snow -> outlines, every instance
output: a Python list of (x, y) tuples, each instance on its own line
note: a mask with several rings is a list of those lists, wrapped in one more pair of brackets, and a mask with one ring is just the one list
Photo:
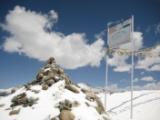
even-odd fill
[[(160, 90), (148, 90), (150, 91), (143, 90), (145, 91), (141, 90), (143, 91), (134, 91), (133, 108), (133, 120), (159, 120), (160, 116)], [(111, 118), (111, 120), (130, 120), (130, 92), (124, 92), (120, 93), (116, 93), (109, 95), (108, 93), (107, 98), (107, 110)], [(98, 95), (102, 100), (104, 103), (104, 94), (102, 93)]]
[[(26, 91), (27, 90), (23, 87), (19, 89), (13, 94), (7, 96), (0, 99), (0, 104), (5, 104), (5, 106), (4, 107), (0, 107), (0, 120), (50, 120), (50, 118), (54, 117), (59, 115), (60, 112), (58, 108), (57, 107), (59, 102), (64, 100), (67, 99), (71, 101), (72, 102), (77, 101), (81, 104), (77, 107), (73, 107), (72, 110), (72, 112), (75, 116), (75, 120), (102, 120), (103, 115), (98, 114), (98, 113), (94, 107), (96, 106), (96, 102), (91, 102), (84, 98), (87, 96), (82, 92), (81, 92), (78, 94), (74, 93), (69, 90), (65, 89), (65, 84), (64, 80), (62, 80), (49, 87), (48, 90), (41, 90), (41, 86), (39, 85), (35, 85), (30, 88), (33, 90), (39, 90), (41, 91), (37, 94), (31, 91)], [(25, 107), (19, 106), (14, 109), (19, 109), (20, 107), (20, 112), (18, 115), (14, 115), (10, 116), (9, 113), (12, 110), (5, 110), (10, 107), (11, 101), (12, 98), (17, 95), (23, 92), (26, 92), (27, 96), (28, 97), (39, 98), (39, 99), (36, 104), (31, 107)], [(89, 108), (86, 104), (87, 101), (90, 105), (90, 107)]]
[[(96, 110), (95, 107), (96, 106), (96, 102), (91, 102), (84, 98), (87, 96), (82, 92), (78, 93), (79, 94), (74, 93), (67, 89), (64, 88), (65, 84), (64, 80), (61, 80), (47, 89), (49, 90), (42, 90), (40, 85), (35, 85), (30, 88), (33, 90), (37, 90), (41, 91), (39, 93), (35, 93), (31, 91), (25, 91), (27, 90), (23, 87), (22, 87), (16, 90), (16, 92), (7, 96), (1, 97), (0, 102), (0, 104), (5, 104), (5, 106), (1, 107), (0, 108), (0, 120), (49, 120), (53, 117), (58, 116), (60, 112), (58, 108), (57, 107), (59, 102), (64, 100), (67, 99), (72, 102), (77, 101), (81, 104), (77, 107), (73, 107), (71, 112), (75, 115), (75, 120), (105, 120), (104, 117), (108, 117), (109, 115), (110, 120), (130, 120), (130, 92), (118, 92), (120, 93), (107, 94), (107, 115), (105, 114), (100, 115)], [(159, 120), (160, 116), (160, 90), (153, 90), (145, 91), (147, 90), (144, 90), (140, 91), (134, 91), (133, 110), (133, 120)], [(39, 98), (39, 99), (36, 104), (31, 107), (25, 107), (19, 106), (14, 109), (16, 109), (20, 108), (20, 112), (18, 115), (14, 115), (10, 116), (9, 113), (12, 110), (5, 110), (10, 107), (11, 102), (11, 98), (23, 92), (26, 92), (27, 96), (30, 97)], [(104, 101), (104, 93), (102, 92), (98, 94), (97, 94), (100, 98), (103, 103)], [(79, 86), (88, 88), (87, 87), (84, 83)], [(86, 101), (90, 105), (88, 106), (86, 105)]]

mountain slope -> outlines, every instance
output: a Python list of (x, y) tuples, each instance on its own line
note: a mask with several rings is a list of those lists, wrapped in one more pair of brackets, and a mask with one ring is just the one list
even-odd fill
[(0, 98), (0, 119), (3, 120), (60, 120), (106, 120), (107, 118), (104, 108), (100, 100), (93, 91), (82, 88), (71, 81), (68, 76), (64, 73), (63, 69), (58, 66), (55, 61), (54, 58), (50, 58), (47, 62), (47, 63), (38, 73), (36, 77), (36, 79), (31, 82), (26, 84), (20, 88), (18, 88), (14, 90), (9, 94)]

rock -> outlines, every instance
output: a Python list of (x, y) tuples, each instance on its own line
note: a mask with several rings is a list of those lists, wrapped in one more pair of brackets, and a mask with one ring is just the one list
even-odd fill
[(13, 89), (11, 90), (11, 94), (15, 93), (16, 91), (17, 90)]
[(47, 64), (51, 64), (55, 63), (55, 59), (56, 58), (52, 57), (48, 59), (50, 60), (47, 61)]
[(48, 85), (46, 84), (42, 84), (42, 88), (43, 90), (47, 90), (48, 89)]
[(6, 105), (4, 104), (0, 104), (0, 107), (4, 107)]
[(71, 110), (72, 106), (72, 103), (68, 100), (64, 100), (66, 101), (59, 102), (59, 107), (60, 111), (65, 110)]
[(62, 110), (59, 116), (60, 120), (74, 120), (75, 118), (75, 117), (71, 111), (67, 110)]
[(38, 99), (31, 98), (27, 98), (26, 93), (22, 93), (12, 98), (11, 103), (12, 101), (11, 107), (18, 106), (19, 105), (23, 105), (24, 107), (31, 106), (36, 103), (36, 102)]
[(52, 79), (48, 80), (47, 79), (46, 83), (48, 86), (52, 86), (53, 83), (54, 85), (55, 81)]
[(84, 103), (89, 107), (90, 107), (90, 104), (87, 102)]
[(9, 112), (9, 115), (14, 115), (19, 114), (20, 110), (20, 109), (16, 110), (13, 110)]
[(37, 90), (31, 90), (31, 92), (35, 92), (33, 93), (37, 94), (41, 91)]
[(96, 100), (97, 104), (96, 109), (99, 114), (101, 114), (105, 112), (105, 109), (102, 103), (98, 97)]
[(81, 87), (81, 91), (84, 93), (86, 93), (91, 92), (89, 90), (82, 88)]
[(64, 74), (64, 70), (61, 68), (59, 68), (57, 72), (57, 74), (62, 75), (60, 74)]
[(86, 99), (92, 102), (93, 101), (95, 101), (97, 97), (93, 92), (87, 92), (86, 95)]
[(25, 85), (24, 86), (26, 90), (31, 90), (30, 85), (27, 84)]
[(65, 88), (75, 93), (79, 93), (79, 91), (74, 85), (70, 84), (71, 85), (65, 85)]
[(72, 104), (73, 107), (77, 107), (81, 104), (77, 101), (74, 101)]
[(43, 78), (43, 70), (40, 70), (37, 75), (36, 78), (36, 80), (41, 81)]

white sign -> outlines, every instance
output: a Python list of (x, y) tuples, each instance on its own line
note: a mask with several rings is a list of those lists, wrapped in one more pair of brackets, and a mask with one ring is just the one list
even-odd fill
[(109, 47), (114, 48), (119, 46), (120, 45), (131, 41), (130, 38), (131, 31), (132, 21), (133, 20), (129, 19), (120, 23), (109, 27), (108, 30), (108, 43)]

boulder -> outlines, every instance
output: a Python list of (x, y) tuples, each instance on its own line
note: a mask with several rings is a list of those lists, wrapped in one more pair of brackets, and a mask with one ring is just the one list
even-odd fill
[(46, 81), (46, 83), (48, 86), (52, 86), (53, 83), (54, 85), (55, 81), (52, 79), (50, 79)]
[(16, 89), (12, 89), (11, 91), (11, 95), (12, 94), (16, 92)]
[(16, 110), (13, 110), (9, 112), (9, 115), (14, 115), (19, 114), (20, 110), (20, 109)]
[(65, 88), (75, 93), (79, 93), (79, 91), (75, 85), (69, 84), (71, 85), (65, 85)]
[(71, 110), (72, 106), (72, 104), (69, 100), (65, 100), (61, 102), (59, 102), (59, 106), (58, 106), (60, 110), (60, 111), (65, 110)]
[(26, 93), (22, 93), (12, 98), (11, 103), (12, 101), (11, 107), (18, 106), (19, 105), (23, 105), (24, 107), (31, 106), (36, 103), (36, 101), (39, 99), (29, 98), (27, 97)]
[(68, 110), (63, 110), (61, 111), (59, 116), (60, 120), (74, 120), (75, 118), (74, 114), (70, 111)]
[(96, 109), (99, 114), (101, 114), (105, 112), (105, 109), (102, 103), (98, 97), (96, 100), (97, 104)]
[(48, 89), (48, 85), (46, 84), (42, 84), (42, 88), (43, 90), (47, 90)]
[(51, 64), (55, 63), (55, 58), (54, 57), (50, 57), (47, 62), (47, 64)]
[(97, 97), (93, 92), (87, 92), (86, 95), (86, 99), (90, 101), (95, 101)]

